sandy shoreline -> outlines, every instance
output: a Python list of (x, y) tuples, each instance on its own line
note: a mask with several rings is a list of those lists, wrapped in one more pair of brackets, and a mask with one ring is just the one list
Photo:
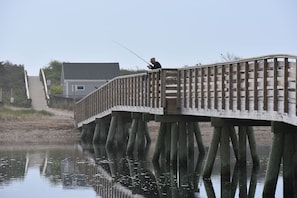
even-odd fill
[[(75, 142), (79, 140), (80, 136), (79, 130), (75, 128), (72, 114), (66, 113), (61, 112), (54, 116), (46, 118), (42, 118), (38, 120), (24, 121), (4, 121), (0, 120), (0, 145), (8, 145), (15, 144), (13, 145), (28, 144), (56, 144), (56, 145)], [(270, 127), (254, 127), (254, 133), (257, 144), (265, 146), (266, 145), (271, 145), (273, 134), (270, 130)], [(209, 146), (212, 137), (213, 129), (209, 122), (203, 122), (199, 124), (204, 145)], [(160, 124), (152, 121), (148, 123), (151, 138), (154, 142), (157, 138), (159, 125)]]
[(49, 117), (43, 117), (37, 120), (21, 121), (4, 121), (0, 120), (0, 144), (2, 145), (17, 144), (15, 145), (24, 144), (61, 144), (73, 142), (78, 140), (80, 136), (79, 132), (74, 126), (74, 122), (72, 117), (61, 115), (57, 115)]

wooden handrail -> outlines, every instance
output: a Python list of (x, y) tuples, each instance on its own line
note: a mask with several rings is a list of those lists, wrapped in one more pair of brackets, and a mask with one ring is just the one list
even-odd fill
[(200, 66), (187, 67), (178, 69), (162, 69), (149, 71), (146, 73), (116, 77), (98, 89), (89, 94), (80, 101), (76, 103), (76, 120), (78, 126), (93, 121), (97, 118), (103, 117), (109, 114), (113, 111), (124, 111), (149, 113), (158, 115), (175, 114), (214, 117), (247, 119), (272, 120), (285, 122), (290, 124), (297, 125), (296, 109), (297, 87), (296, 63), (297, 56), (282, 54), (277, 54), (232, 61)]

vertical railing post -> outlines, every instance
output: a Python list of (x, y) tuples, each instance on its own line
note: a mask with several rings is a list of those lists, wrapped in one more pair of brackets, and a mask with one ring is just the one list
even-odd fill
[(245, 62), (245, 110), (248, 111), (249, 109), (249, 80), (248, 82), (249, 78), (249, 63), (247, 62)]
[(161, 107), (165, 108), (167, 104), (166, 103), (166, 70), (161, 70), (161, 88), (160, 92), (161, 96), (160, 94), (161, 103)]
[(253, 79), (254, 77), (254, 82), (253, 82), (254, 84), (253, 89), (254, 97), (253, 101), (254, 99), (254, 110), (256, 110), (257, 112), (258, 108), (258, 63), (256, 59), (254, 62), (254, 74)]
[(209, 67), (207, 67), (207, 108), (210, 109), (211, 109), (211, 70), (210, 72), (211, 68)]
[(222, 102), (222, 110), (223, 110), (227, 109), (225, 107), (225, 93), (226, 95), (225, 90), (225, 65), (222, 65), (221, 68), (221, 85), (222, 99), (221, 98)]
[(273, 108), (274, 111), (278, 111), (278, 87), (277, 89), (278, 85), (278, 62), (277, 58), (274, 58), (274, 67), (273, 65), (274, 70), (274, 74), (273, 79), (274, 77), (273, 90), (273, 99), (274, 103)]
[(229, 69), (228, 74), (229, 72), (229, 80), (228, 78), (229, 84), (229, 88), (228, 86), (229, 94), (229, 110), (233, 110), (233, 89), (232, 91), (233, 87), (233, 81), (232, 83), (233, 79), (233, 73), (232, 66), (233, 66), (232, 64), (228, 64)]
[(266, 111), (268, 110), (268, 97), (267, 82), (267, 78), (268, 72), (267, 70), (268, 66), (267, 59), (264, 59), (264, 63), (263, 67), (264, 65), (263, 72), (263, 110)]
[(241, 110), (241, 65), (242, 64), (238, 63), (236, 65), (236, 69), (237, 75), (236, 80), (237, 88), (236, 86), (237, 97), (236, 95), (237, 99), (237, 108), (235, 109), (240, 110)]
[(284, 102), (283, 100), (284, 104), (284, 113), (288, 113), (288, 102), (289, 104), (288, 97), (288, 85), (289, 87), (288, 78), (289, 75), (287, 74), (289, 73), (288, 68), (289, 62), (288, 64), (288, 59), (287, 56), (284, 60)]
[(213, 84), (214, 82), (213, 88), (214, 86), (214, 109), (217, 110), (218, 110), (218, 87), (217, 78), (218, 80), (217, 75), (217, 66), (215, 66), (214, 69), (214, 80)]

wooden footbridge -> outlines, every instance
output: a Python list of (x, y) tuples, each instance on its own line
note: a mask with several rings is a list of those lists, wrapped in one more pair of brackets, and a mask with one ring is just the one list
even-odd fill
[[(75, 112), (75, 119), (78, 128), (82, 128), (82, 139), (95, 143), (104, 143), (109, 148), (126, 149), (128, 154), (134, 152), (136, 147), (139, 154), (143, 151), (143, 145), (148, 144), (150, 140), (147, 123), (150, 119), (161, 123), (155, 149), (153, 160), (157, 161), (162, 158), (169, 162), (172, 167), (188, 165), (194, 153), (194, 138), (198, 146), (200, 154), (205, 153), (198, 122), (210, 121), (214, 129), (212, 141), (209, 149), (203, 171), (203, 177), (210, 177), (216, 154), (219, 146), (221, 157), (221, 172), (222, 176), (230, 177), (230, 141), (237, 160), (243, 166), (246, 162), (246, 148), (248, 139), (252, 157), (255, 166), (259, 165), (259, 160), (256, 150), (256, 143), (252, 126), (271, 126), (274, 137), (267, 170), (263, 195), (268, 197), (274, 194), (281, 163), (283, 160), (284, 191), (290, 193), (296, 191), (295, 185), (297, 178), (297, 135), (297, 81), (296, 68), (297, 56), (278, 54), (207, 65), (181, 68), (177, 69), (162, 69), (149, 71), (141, 74), (122, 76), (113, 79), (103, 86), (95, 90), (84, 98), (76, 103)], [(235, 125), (238, 129), (236, 135)]]

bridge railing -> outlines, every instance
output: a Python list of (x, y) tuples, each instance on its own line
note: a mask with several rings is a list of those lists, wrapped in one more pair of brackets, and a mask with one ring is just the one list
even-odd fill
[(296, 107), (297, 89), (297, 81), (296, 68), (297, 56), (287, 55), (271, 55), (208, 65), (182, 68), (180, 69), (163, 69), (150, 71), (142, 74), (123, 76), (118, 77), (91, 93), (76, 104), (76, 120), (79, 124), (88, 123), (96, 118), (104, 117), (114, 111), (124, 111), (150, 113), (159, 115), (170, 114), (176, 114), (231, 118), (252, 119), (278, 121), (282, 121), (290, 124), (297, 125)]
[(179, 77), (178, 82), (180, 92), (181, 114), (188, 114), (192, 115), (240, 118), (270, 120), (275, 120), (288, 122), (297, 125), (296, 112), (297, 85), (296, 80), (296, 64), (297, 56), (285, 55), (273, 55), (266, 56), (208, 65), (202, 66), (191, 67), (179, 69), (178, 73)]
[(76, 103), (75, 112), (75, 119), (79, 126), (83, 124), (105, 116), (111, 113), (111, 111), (120, 111), (143, 112), (163, 115), (167, 112), (172, 112), (176, 109), (177, 87), (176, 83), (177, 79), (177, 69), (161, 69), (157, 70), (154, 70), (139, 74), (122, 76), (117, 77), (97, 89)]

